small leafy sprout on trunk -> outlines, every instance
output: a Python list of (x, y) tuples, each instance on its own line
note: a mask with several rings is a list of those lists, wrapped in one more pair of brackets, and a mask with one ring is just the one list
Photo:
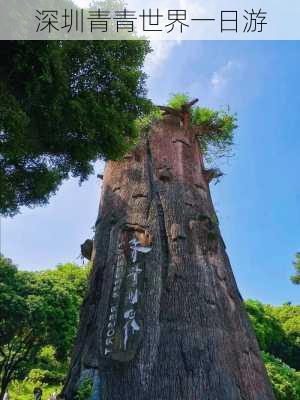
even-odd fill
[(142, 134), (148, 131), (153, 123), (162, 119), (162, 111), (157, 107), (153, 106), (152, 110), (146, 115), (136, 120), (136, 126), (139, 132)]
[(92, 393), (93, 383), (91, 379), (89, 378), (85, 378), (79, 386), (77, 393), (75, 397), (76, 400), (88, 400), (90, 397)]

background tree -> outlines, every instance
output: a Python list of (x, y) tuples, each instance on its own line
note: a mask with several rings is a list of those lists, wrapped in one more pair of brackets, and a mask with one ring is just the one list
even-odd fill
[(300, 370), (300, 306), (294, 306), (286, 304), (279, 307), (269, 305), (265, 305), (258, 301), (248, 300), (245, 303), (250, 320), (255, 331), (259, 344), (261, 350), (271, 354), (297, 370)]
[(295, 276), (294, 274), (291, 278), (291, 281), (296, 284), (300, 284), (300, 253), (297, 253), (296, 255), (296, 259), (294, 263), (293, 262), (295, 270)]
[(75, 265), (71, 264), (59, 266), (56, 270), (36, 273), (19, 271), (11, 261), (1, 256), (0, 261), (0, 383), (0, 396), (1, 400), (10, 382), (14, 379), (24, 379), (30, 370), (40, 364), (44, 356), (40, 352), (45, 346), (50, 345), (54, 347), (57, 360), (66, 362), (69, 351), (74, 338), (78, 319), (78, 312), (86, 283), (87, 269), (82, 269)]
[(142, 66), (145, 57), (149, 50), (149, 44), (145, 41), (132, 40), (128, 41), (5, 41), (0, 44), (0, 210), (1, 214), (15, 214), (22, 205), (30, 206), (46, 203), (50, 195), (56, 191), (63, 179), (67, 179), (70, 174), (84, 181), (93, 170), (93, 162), (100, 157), (114, 159), (125, 153), (136, 138), (137, 132), (134, 120), (150, 109), (150, 103), (145, 97), (144, 77)]
[(271, 381), (275, 396), (277, 400), (299, 400), (300, 396), (300, 373), (290, 367), (279, 359), (267, 353), (263, 353), (263, 356), (268, 375)]
[[(249, 300), (245, 302), (248, 313), (263, 353), (264, 360), (277, 400), (298, 400), (300, 387), (299, 357), (300, 307), (287, 304), (280, 306), (274, 306), (266, 305), (254, 300)], [(69, 359), (68, 355), (73, 339), (65, 341), (65, 348), (61, 349), (60, 343), (53, 341), (51, 345), (42, 346), (37, 354), (31, 353), (24, 366), (13, 375), (15, 379), (9, 384), (10, 400), (31, 400), (34, 387), (42, 387), (45, 398), (54, 392), (59, 393), (66, 376)], [(18, 299), (19, 288), (17, 284), (16, 269), (9, 260), (2, 258), (0, 266), (1, 281), (0, 290), (1, 310), (0, 319), (1, 335), (14, 327), (17, 310), (23, 302), (22, 297)], [(81, 302), (85, 292), (87, 275), (89, 268), (80, 268), (70, 263), (42, 273), (43, 277), (53, 281), (51, 287), (62, 286), (72, 293), (74, 303), (77, 307)], [(72, 317), (75, 309), (68, 307), (65, 312), (71, 313), (70, 319), (70, 326), (67, 330), (67, 336), (74, 336), (79, 319)], [(78, 398), (85, 399), (85, 394), (91, 389), (90, 382), (86, 381), (80, 388)], [(9, 319), (7, 315), (12, 312), (9, 300), (13, 302), (13, 315)], [(28, 275), (31, 280), (31, 274), (40, 278), (41, 272), (35, 272)], [(57, 315), (57, 310), (52, 306), (53, 320)], [(52, 329), (50, 322), (50, 317), (45, 323)], [(19, 324), (23, 324), (22, 317)]]
[(296, 305), (285, 304), (281, 306), (274, 306), (262, 304), (261, 302), (252, 300), (246, 300), (245, 305), (251, 322), (256, 334), (260, 347), (263, 352), (263, 357), (268, 374), (275, 394), (276, 400), (298, 400), (300, 397), (300, 345), (300, 306)]

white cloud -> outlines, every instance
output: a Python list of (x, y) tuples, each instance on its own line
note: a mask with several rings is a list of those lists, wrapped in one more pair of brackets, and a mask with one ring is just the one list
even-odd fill
[[(180, 9), (185, 10), (187, 10), (188, 15), (192, 15), (198, 18), (205, 14), (206, 10), (203, 6), (203, 3), (201, 6), (199, 0), (193, 1), (195, 0), (179, 0), (179, 5)], [(173, 1), (171, 1), (171, 6), (173, 3)]]
[(212, 87), (215, 92), (220, 92), (226, 88), (228, 84), (233, 78), (236, 73), (240, 69), (241, 65), (239, 62), (233, 60), (229, 60), (226, 64), (221, 67), (216, 71), (212, 74), (212, 77), (210, 81)]
[(73, 0), (73, 1), (78, 7), (83, 8), (88, 8), (91, 2), (91, 0)]
[(175, 47), (181, 43), (178, 41), (167, 41), (151, 41), (151, 46), (153, 50), (152, 53), (148, 54), (145, 61), (144, 69), (146, 73), (152, 76), (155, 75), (159, 75), (165, 62), (166, 62)]

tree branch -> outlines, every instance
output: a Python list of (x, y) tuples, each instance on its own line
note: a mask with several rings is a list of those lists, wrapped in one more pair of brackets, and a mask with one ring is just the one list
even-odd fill
[(187, 111), (195, 104), (200, 100), (196, 98), (196, 99), (193, 100), (189, 102), (182, 105), (182, 111)]
[(179, 110), (177, 110), (171, 107), (165, 106), (158, 106), (159, 109), (163, 111), (164, 111), (165, 115), (169, 114), (172, 115), (179, 117), (181, 117), (181, 111)]
[(208, 169), (203, 171), (203, 175), (206, 182), (209, 184), (213, 179), (218, 178), (219, 178), (224, 175), (219, 169)]

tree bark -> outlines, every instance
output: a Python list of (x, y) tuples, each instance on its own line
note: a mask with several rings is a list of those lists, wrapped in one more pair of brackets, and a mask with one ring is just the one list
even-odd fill
[[(68, 379), (63, 392), (67, 399), (72, 399), (77, 388), (85, 377), (98, 381), (96, 398), (108, 400), (270, 400), (274, 398), (261, 357), (257, 342), (249, 323), (231, 268), (220, 233), (209, 190), (209, 183), (205, 178), (203, 161), (195, 134), (192, 129), (184, 128), (177, 117), (169, 115), (154, 125), (138, 147), (121, 161), (108, 162), (105, 170), (99, 216), (97, 220), (94, 243), (93, 266), (88, 294), (82, 307), (80, 325)], [(138, 252), (135, 264), (130, 241), (135, 238), (147, 249), (147, 253)], [(130, 318), (127, 313), (134, 289), (138, 291), (138, 299), (134, 304)], [(135, 277), (135, 283), (129, 279), (136, 265), (141, 270)], [(130, 332), (124, 326), (130, 322)]]

